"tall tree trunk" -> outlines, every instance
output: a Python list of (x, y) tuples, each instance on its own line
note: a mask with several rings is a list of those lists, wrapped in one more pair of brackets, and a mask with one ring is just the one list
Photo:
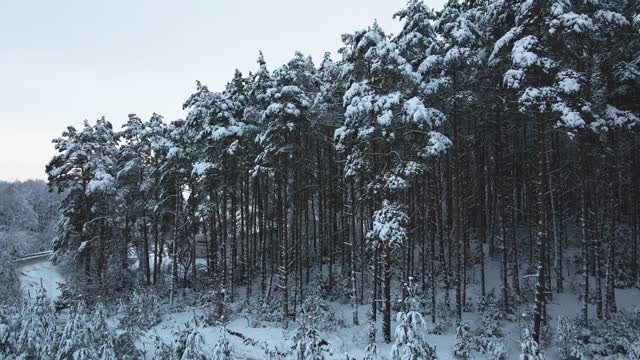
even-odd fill
[(384, 244), (383, 252), (384, 251), (383, 259), (384, 275), (384, 300), (383, 329), (384, 339), (386, 343), (391, 343), (391, 279), (392, 275), (391, 270), (391, 245), (387, 240)]
[[(502, 262), (501, 273), (502, 281), (501, 285), (503, 305), (503, 309), (505, 313), (510, 313), (510, 298), (509, 294), (508, 273), (508, 250), (505, 225), (502, 213), (503, 212), (501, 204), (499, 206), (500, 210), (498, 210), (497, 221), (499, 225), (501, 232), (500, 234), (502, 255)], [(497, 203), (500, 204), (501, 200)]]
[(536, 232), (538, 263), (537, 272), (537, 278), (532, 338), (540, 345), (542, 325), (544, 318), (546, 304), (545, 273), (545, 263), (546, 224), (546, 214), (547, 216), (546, 206), (545, 187), (546, 173), (545, 127), (544, 114), (537, 114), (537, 128), (538, 134), (537, 143), (538, 147), (537, 154), (538, 159), (536, 185), (536, 198), (537, 204), (536, 208), (537, 218)]
[(619, 190), (618, 185), (617, 152), (617, 141), (615, 128), (609, 132), (611, 157), (610, 161), (609, 182), (609, 204), (608, 208), (609, 220), (608, 248), (607, 259), (606, 284), (606, 315), (609, 319), (611, 314), (617, 312), (617, 308), (615, 296), (615, 274), (617, 239), (616, 232), (617, 228), (616, 219), (616, 215), (619, 210), (619, 200), (617, 196)]
[[(632, 218), (631, 222), (632, 226), (632, 269), (634, 282), (637, 286), (640, 277), (639, 256), (638, 251), (638, 245), (640, 228), (639, 219), (640, 215), (638, 209), (640, 205), (640, 181), (632, 181), (631, 186), (632, 198)], [(638, 135), (634, 134), (631, 134), (632, 144), (632, 160), (633, 168), (631, 175), (633, 179), (640, 179), (640, 165), (638, 162), (638, 156), (639, 148), (637, 139)]]
[(350, 185), (351, 191), (351, 234), (352, 234), (350, 243), (351, 249), (351, 300), (353, 311), (353, 322), (355, 326), (359, 324), (357, 298), (356, 262), (356, 212), (355, 189), (355, 183), (353, 180)]
[(581, 184), (581, 203), (580, 220), (582, 240), (583, 285), (582, 304), (582, 321), (584, 326), (588, 326), (589, 282), (589, 229), (589, 215), (588, 211), (589, 207), (589, 201), (588, 197), (590, 193), (588, 186), (588, 180), (585, 178), (588, 173), (587, 163), (588, 164), (584, 141), (579, 138), (581, 142), (582, 147), (580, 148), (579, 155), (582, 161), (580, 166), (582, 175)]
[(288, 328), (289, 308), (289, 294), (288, 281), (289, 271), (288, 266), (289, 262), (288, 253), (289, 253), (288, 244), (288, 190), (286, 173), (287, 175), (287, 164), (285, 160), (284, 165), (284, 169), (282, 177), (282, 194), (283, 198), (282, 207), (282, 220), (283, 226), (282, 226), (281, 255), (281, 268), (282, 294), (282, 309), (284, 320), (284, 329)]
[(176, 286), (178, 278), (178, 253), (177, 249), (178, 245), (179, 220), (180, 204), (180, 199), (182, 195), (180, 185), (176, 184), (175, 204), (174, 215), (173, 237), (172, 252), (172, 278), (170, 300), (171, 304), (173, 304), (176, 290)]
[(153, 234), (154, 240), (154, 259), (153, 280), (153, 284), (156, 285), (157, 283), (157, 279), (159, 271), (159, 259), (160, 255), (159, 244), (159, 232), (158, 217), (154, 214)]
[(146, 210), (146, 206), (143, 204), (142, 224), (143, 240), (143, 257), (142, 259), (146, 285), (149, 286), (151, 282), (151, 278), (149, 256), (149, 246), (148, 231)]
[(231, 214), (230, 212), (232, 226), (231, 227), (232, 234), (231, 235), (231, 263), (229, 281), (230, 288), (229, 295), (229, 301), (232, 302), (234, 301), (235, 293), (235, 287), (238, 276), (237, 277), (238, 262), (237, 264), (238, 250), (238, 239), (237, 216), (237, 187), (238, 182), (235, 178), (231, 188)]

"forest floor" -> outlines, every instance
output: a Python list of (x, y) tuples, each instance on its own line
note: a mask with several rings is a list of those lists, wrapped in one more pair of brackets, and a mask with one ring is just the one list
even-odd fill
[[(235, 359), (267, 359), (266, 351), (287, 352), (295, 347), (295, 336), (299, 324), (291, 320), (286, 330), (281, 323), (260, 322), (251, 327), (250, 312), (245, 311), (239, 314), (232, 311), (225, 331), (221, 326), (207, 326), (200, 321), (198, 329), (204, 340), (204, 347), (209, 354), (223, 335), (228, 339)], [(319, 332), (321, 336), (328, 344), (325, 355), (327, 359), (362, 359), (368, 344), (370, 305), (362, 305), (358, 307), (360, 325), (353, 325), (351, 305), (337, 302), (326, 302), (335, 315), (337, 325)], [(202, 320), (206, 314), (206, 309), (201, 306), (185, 306), (178, 295), (175, 307), (162, 303), (160, 313), (161, 319), (159, 323), (141, 334), (136, 345), (152, 359), (158, 339), (165, 343), (173, 342), (176, 332), (195, 317)], [(33, 296), (37, 287), (43, 286), (52, 301), (61, 295), (57, 285), (64, 279), (54, 264), (44, 259), (40, 261), (22, 264), (19, 268), (22, 289), (25, 297)], [(572, 274), (565, 279), (565, 293), (555, 294), (547, 307), (550, 328), (555, 328), (560, 315), (570, 318), (579, 316), (581, 305), (576, 292), (576, 288), (581, 279)], [(523, 329), (530, 325), (528, 318), (533, 309), (532, 302), (525, 302), (517, 307), (512, 321), (501, 321), (507, 359), (517, 359), (520, 352), (520, 346)], [(456, 331), (453, 319), (445, 320), (444, 333), (440, 335), (430, 334), (429, 330), (432, 326), (429, 315), (424, 314), (426, 324), (425, 339), (437, 352), (440, 360), (455, 359), (453, 352)], [(473, 311), (464, 312), (463, 319), (473, 331), (481, 326), (481, 313), (475, 310), (480, 298), (478, 271), (469, 271), (469, 284), (467, 290), (468, 307)], [(640, 288), (616, 289), (616, 301), (620, 310), (630, 312), (640, 305)], [(486, 282), (487, 292), (493, 291), (500, 296), (500, 262), (488, 261), (486, 265)], [(378, 317), (378, 352), (387, 358), (391, 352), (392, 344), (384, 344), (381, 334), (381, 316)], [(546, 359), (557, 359), (558, 355), (551, 338), (542, 341)], [(521, 271), (523, 294), (524, 299), (531, 295), (532, 281), (523, 267)], [(228, 305), (232, 309), (241, 309), (243, 304), (238, 302)], [(487, 355), (474, 352), (474, 359), (486, 359)], [(118, 326), (117, 315), (110, 322), (113, 328)], [(438, 295), (438, 302), (442, 303), (442, 289)], [(398, 324), (393, 317), (392, 332)], [(567, 273), (575, 274), (574, 269), (566, 268)], [(327, 324), (314, 324), (321, 329)], [(454, 295), (452, 290), (451, 297), (453, 303)], [(236, 295), (243, 295), (240, 290)]]
[[(211, 351), (222, 336), (226, 336), (236, 359), (266, 359), (265, 349), (285, 352), (295, 347), (294, 337), (299, 324), (293, 322), (289, 323), (288, 329), (284, 329), (281, 323), (261, 323), (254, 327), (250, 326), (250, 319), (246, 316), (232, 314), (224, 332), (221, 326), (200, 326), (199, 331), (204, 339), (206, 350)], [(326, 303), (332, 308), (340, 325), (328, 330), (320, 331), (320, 335), (328, 344), (325, 355), (329, 359), (362, 359), (368, 344), (369, 323), (368, 318), (370, 305), (359, 306), (360, 325), (353, 325), (352, 316), (352, 307), (348, 304), (330, 302)], [(159, 338), (166, 342), (171, 342), (177, 329), (183, 326), (195, 316), (202, 318), (206, 311), (200, 307), (188, 307), (178, 311), (162, 312), (160, 323), (144, 333), (137, 346), (153, 354), (155, 339)], [(523, 329), (531, 325), (527, 317), (533, 310), (532, 301), (518, 306), (513, 321), (502, 321), (503, 339), (508, 359), (518, 359)], [(547, 307), (549, 318), (548, 326), (555, 330), (559, 314), (572, 319), (579, 315), (580, 304), (573, 285), (578, 278), (565, 280), (565, 292), (561, 294), (553, 294), (553, 299)], [(445, 332), (441, 335), (428, 334), (431, 323), (428, 315), (424, 315), (427, 326), (425, 333), (426, 341), (436, 350), (440, 360), (455, 359), (453, 352), (456, 329), (452, 320), (448, 320)], [(631, 311), (640, 305), (640, 289), (616, 289), (616, 298), (620, 311)], [(492, 261), (487, 263), (487, 291), (494, 290), (499, 297), (500, 281), (500, 262)], [(479, 300), (479, 292), (478, 279), (471, 278), (467, 294), (468, 302), (473, 308)], [(472, 330), (481, 326), (481, 315), (477, 310), (463, 313), (463, 321), (467, 322)], [(378, 316), (378, 353), (388, 358), (391, 352), (392, 344), (386, 344), (382, 341), (381, 330), (381, 316)], [(558, 353), (549, 337), (543, 345), (546, 359), (558, 359)], [(485, 359), (489, 356), (479, 353), (474, 353), (474, 359)], [(228, 332), (240, 333), (244, 336), (244, 340)], [(397, 323), (393, 317), (392, 334)], [(454, 299), (453, 290), (450, 299)], [(322, 323), (315, 326), (321, 327)]]

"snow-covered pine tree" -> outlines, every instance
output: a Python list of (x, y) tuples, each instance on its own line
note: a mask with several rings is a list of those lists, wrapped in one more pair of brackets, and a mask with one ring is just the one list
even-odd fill
[(456, 340), (453, 352), (456, 357), (462, 359), (471, 359), (472, 357), (471, 350), (469, 325), (463, 322), (461, 322), (456, 329)]
[(93, 126), (86, 121), (81, 132), (70, 126), (60, 138), (54, 140), (58, 153), (47, 166), (50, 187), (66, 195), (61, 203), (62, 217), (58, 225), (57, 236), (53, 243), (55, 254), (75, 256), (78, 271), (73, 274), (71, 285), (91, 296), (99, 295), (99, 291), (88, 291), (98, 289), (108, 278), (110, 268), (107, 263), (108, 253), (107, 243), (111, 238), (112, 228), (108, 225), (114, 216), (115, 170), (117, 151), (117, 136), (114, 132), (111, 124), (102, 117)]
[(544, 360), (544, 356), (540, 350), (538, 344), (532, 336), (529, 330), (525, 328), (525, 333), (521, 345), (521, 351), (520, 360)]
[(145, 330), (157, 324), (160, 320), (160, 301), (156, 294), (149, 291), (139, 290), (134, 290), (130, 298), (126, 300), (121, 311), (123, 311), (121, 322), (121, 326), (128, 331), (134, 331)]
[[(437, 55), (441, 45), (433, 25), (436, 15), (434, 11), (428, 8), (424, 2), (419, 0), (409, 0), (405, 8), (393, 16), (404, 22), (403, 28), (394, 40), (398, 45), (398, 51), (411, 65), (413, 69), (424, 77), (424, 83), (417, 89), (416, 95), (432, 104), (437, 102), (437, 94), (445, 89), (448, 81), (446, 76), (431, 66), (441, 60), (441, 56)], [(424, 265), (426, 256), (425, 245), (421, 245), (422, 257), (422, 286), (426, 287), (426, 277), (430, 279), (431, 304), (432, 308), (436, 309), (437, 287), (437, 274), (434, 261), (429, 261), (429, 275), (425, 274), (427, 269)], [(419, 225), (428, 221), (425, 216), (428, 208), (424, 207), (424, 214), (420, 214), (415, 221), (416, 230), (423, 230), (417, 233), (417, 238), (426, 234), (426, 225)], [(449, 303), (449, 283), (448, 272), (444, 271), (442, 275), (447, 290), (445, 294), (445, 303)], [(435, 260), (436, 252), (436, 239), (433, 235), (430, 240), (430, 257)], [(429, 187), (418, 179), (418, 197), (421, 189), (425, 189)], [(423, 178), (437, 177), (436, 171), (431, 171)], [(436, 311), (431, 311), (432, 324), (436, 322)], [(446, 264), (442, 261), (440, 265), (446, 269)]]
[(166, 145), (166, 125), (161, 115), (154, 113), (145, 125), (146, 129), (145, 136), (150, 144), (151, 154), (151, 158), (148, 165), (148, 175), (147, 190), (149, 194), (148, 205), (152, 218), (153, 250), (153, 267), (152, 280), (154, 285), (163, 281), (164, 277), (161, 272), (162, 268), (162, 262), (164, 251), (164, 242), (161, 238), (161, 231), (168, 226), (168, 207), (166, 194), (171, 187), (167, 186), (166, 179), (162, 171), (161, 161), (166, 156), (168, 149)]
[(362, 360), (383, 360), (384, 358), (379, 352), (377, 345), (374, 341), (373, 343), (368, 344), (368, 345), (365, 351), (365, 355)]
[[(504, 85), (513, 91), (518, 100), (519, 111), (533, 115), (531, 122), (537, 137), (536, 157), (537, 161), (535, 225), (537, 265), (536, 303), (534, 313), (533, 339), (540, 342), (541, 326), (544, 321), (549, 283), (548, 248), (551, 218), (555, 216), (549, 207), (547, 196), (549, 192), (549, 166), (547, 156), (547, 129), (554, 126), (570, 131), (586, 127), (586, 123), (579, 111), (585, 108), (563, 100), (562, 93), (573, 93), (579, 85), (577, 74), (569, 70), (564, 71), (557, 48), (551, 46), (553, 32), (548, 29), (554, 11), (545, 1), (523, 2), (512, 4), (515, 21), (513, 25), (495, 44), (489, 59), (492, 63), (506, 61), (511, 63), (511, 68), (504, 73)], [(557, 113), (557, 121), (550, 121), (549, 113)], [(511, 49), (511, 54), (505, 54), (505, 49)]]
[(404, 360), (417, 359), (434, 360), (438, 358), (434, 349), (424, 340), (424, 333), (426, 324), (421, 314), (417, 309), (418, 305), (416, 295), (416, 286), (413, 282), (413, 278), (409, 277), (409, 282), (404, 284), (405, 288), (406, 296), (404, 300), (404, 311), (398, 313), (397, 316), (398, 325), (395, 332), (395, 342), (391, 351), (391, 360)]
[(484, 52), (483, 35), (476, 23), (483, 17), (482, 8), (471, 2), (451, 2), (439, 14), (433, 25), (441, 36), (430, 56), (422, 62), (419, 69), (427, 74), (435, 74), (436, 78), (425, 84), (424, 92), (434, 98), (440, 98), (444, 101), (435, 103), (446, 114), (453, 143), (449, 156), (451, 183), (451, 239), (454, 243), (452, 248), (455, 253), (455, 274), (456, 319), (459, 323), (462, 318), (462, 311), (466, 304), (466, 286), (468, 255), (468, 237), (465, 233), (467, 226), (465, 222), (468, 205), (465, 200), (470, 196), (464, 192), (468, 188), (464, 183), (464, 162), (468, 161), (469, 156), (465, 149), (466, 137), (462, 134), (472, 132), (463, 130), (465, 114), (478, 112), (478, 104), (482, 95), (479, 84), (483, 68)]
[(99, 349), (99, 360), (114, 360), (118, 359), (118, 357), (116, 353), (112, 343), (109, 338), (109, 340), (105, 341)]
[(220, 338), (214, 347), (213, 354), (213, 360), (227, 360), (232, 359), (232, 355), (233, 351), (226, 336), (226, 327), (221, 330), (221, 336)]
[(304, 333), (301, 338), (296, 345), (295, 352), (295, 360), (324, 360), (325, 358), (321, 342), (322, 340), (320, 337), (318, 330), (313, 327), (306, 327), (303, 329)]
[[(345, 61), (351, 62), (349, 74), (351, 85), (344, 97), (344, 104), (346, 108), (344, 125), (335, 131), (336, 149), (347, 156), (343, 174), (348, 178), (356, 178), (365, 183), (370, 196), (376, 205), (371, 229), (367, 235), (370, 247), (381, 252), (383, 262), (384, 304), (383, 332), (385, 341), (391, 342), (391, 280), (392, 276), (391, 261), (392, 252), (406, 240), (408, 217), (398, 196), (403, 191), (410, 187), (410, 180), (421, 171), (421, 165), (412, 159), (440, 154), (449, 146), (450, 140), (435, 130), (444, 120), (444, 115), (436, 109), (425, 106), (421, 99), (412, 95), (420, 85), (422, 79), (398, 52), (397, 47), (375, 23), (365, 31), (343, 36), (345, 47), (342, 51)], [(419, 148), (402, 160), (394, 155), (407, 143), (418, 144)], [(384, 172), (380, 175), (372, 175), (380, 170)]]
[[(203, 348), (204, 339), (195, 327), (187, 337), (184, 351), (180, 359), (181, 360), (206, 360), (206, 354)], [(214, 349), (214, 359), (224, 359), (222, 358), (215, 358), (216, 353)]]
[(557, 323), (558, 323), (556, 331), (556, 345), (562, 359), (567, 359), (572, 355), (573, 351), (573, 344), (577, 337), (578, 333), (576, 326), (573, 320), (561, 315), (558, 318)]
[(322, 323), (325, 319), (318, 317), (319, 313), (310, 304), (306, 304), (301, 313), (300, 317), (298, 318), (299, 324), (294, 340), (296, 340), (294, 355), (296, 360), (320, 360), (325, 359), (324, 351), (326, 351), (325, 346), (326, 344), (320, 335), (320, 331), (318, 329), (318, 324)]
[[(238, 72), (233, 82), (229, 84), (227, 93), (210, 92), (206, 86), (198, 84), (197, 92), (190, 96), (183, 106), (188, 110), (187, 123), (198, 144), (192, 175), (199, 185), (193, 187), (202, 199), (222, 199), (221, 223), (224, 228), (220, 245), (216, 267), (222, 271), (215, 272), (214, 297), (214, 313), (218, 318), (222, 316), (225, 292), (229, 296), (229, 300), (233, 302), (237, 275), (237, 250), (238, 246), (236, 205), (239, 183), (247, 172), (246, 155), (249, 146), (253, 128), (244, 122), (243, 114), (245, 103), (243, 92), (243, 79)], [(227, 237), (231, 240), (231, 266), (227, 263), (226, 248)], [(216, 211), (207, 203), (204, 208), (209, 213)], [(227, 202), (230, 198), (231, 204), (231, 213), (227, 215)], [(227, 227), (227, 216), (232, 225)], [(226, 287), (228, 282), (230, 286), (228, 294)], [(217, 195), (216, 187), (222, 190)]]
[(83, 360), (88, 359), (93, 359), (97, 357), (99, 348), (101, 344), (97, 344), (92, 330), (92, 326), (87, 315), (85, 306), (80, 302), (75, 307), (70, 315), (68, 320), (65, 325), (61, 335), (57, 353), (54, 357), (62, 359), (67, 358)]
[[(193, 191), (194, 183), (193, 169), (198, 148), (192, 146), (194, 135), (193, 130), (186, 121), (181, 119), (173, 122), (167, 126), (161, 145), (162, 151), (165, 155), (161, 163), (161, 177), (166, 186), (166, 190), (162, 196), (161, 203), (166, 203), (171, 224), (170, 229), (171, 244), (169, 248), (171, 260), (171, 281), (170, 300), (173, 304), (178, 285), (181, 263), (185, 274), (191, 269), (193, 276), (195, 235), (192, 224), (193, 212), (199, 200), (197, 193)], [(189, 280), (188, 276), (182, 279)], [(195, 280), (192, 276), (191, 281)]]
[(490, 360), (507, 360), (507, 354), (505, 346), (503, 342), (499, 341), (495, 341), (490, 344), (490, 345), (488, 349), (488, 355)]
[(97, 343), (104, 343), (108, 341), (109, 335), (109, 329), (107, 323), (108, 316), (106, 307), (103, 303), (99, 303), (95, 305), (93, 310), (90, 316), (89, 322), (94, 338)]
[(3, 305), (0, 308), (0, 355), (7, 356), (16, 352), (16, 335), (19, 331), (20, 322), (16, 315), (18, 309)]
[(289, 280), (292, 264), (296, 264), (299, 259), (290, 255), (299, 253), (295, 246), (299, 241), (299, 234), (293, 222), (297, 219), (299, 208), (297, 201), (295, 189), (299, 187), (302, 175), (301, 166), (304, 159), (304, 136), (309, 128), (309, 110), (313, 102), (309, 96), (315, 89), (314, 66), (310, 58), (298, 53), (294, 58), (274, 72), (272, 88), (267, 91), (265, 100), (270, 102), (263, 114), (262, 120), (265, 128), (257, 137), (259, 152), (255, 161), (261, 173), (268, 169), (273, 173), (273, 183), (277, 184), (279, 213), (279, 238), (280, 264), (278, 268), (278, 278), (280, 283), (282, 314), (286, 326), (291, 315), (289, 308), (290, 299)]
[(56, 346), (47, 342), (54, 338), (53, 334), (57, 332), (55, 315), (51, 305), (44, 289), (38, 289), (34, 297), (24, 305), (18, 318), (19, 324), (15, 330), (19, 331), (16, 336), (15, 343), (15, 347), (18, 353), (35, 358), (42, 357), (55, 356)]
[[(124, 215), (125, 227), (127, 231), (125, 237), (126, 241), (139, 244), (136, 249), (145, 285), (150, 285), (152, 280), (150, 259), (151, 243), (151, 226), (154, 221), (153, 212), (150, 202), (154, 197), (156, 190), (153, 186), (158, 186), (155, 171), (158, 165), (154, 163), (154, 152), (152, 148), (152, 139), (150, 135), (153, 131), (148, 127), (152, 122), (143, 122), (136, 114), (130, 114), (127, 122), (123, 125), (123, 129), (120, 135), (124, 143), (119, 150), (119, 159), (117, 178), (119, 191), (117, 195), (122, 204), (127, 204), (121, 211)], [(126, 242), (123, 247), (127, 248), (129, 246)]]

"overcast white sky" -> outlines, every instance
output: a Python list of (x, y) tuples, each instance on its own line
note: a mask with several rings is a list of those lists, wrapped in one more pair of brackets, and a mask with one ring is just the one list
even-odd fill
[[(119, 129), (129, 113), (135, 113), (146, 119), (155, 111), (170, 121), (181, 116), (181, 104), (195, 88), (195, 81), (199, 80), (213, 89), (221, 89), (238, 67), (244, 74), (255, 69), (258, 49), (264, 52), (269, 68), (273, 69), (290, 59), (296, 50), (309, 54), (318, 62), (325, 51), (335, 52), (341, 46), (340, 35), (364, 28), (377, 19), (386, 32), (398, 33), (400, 26), (391, 16), (405, 5), (405, 0), (204, 0), (200, 1), (136, 0), (87, 1), (83, 0), (40, 1), (33, 0), (0, 0), (0, 180), (45, 179), (44, 166), (55, 153), (50, 139), (60, 135), (67, 125), (80, 126), (85, 118), (93, 121), (103, 115)], [(426, 0), (433, 7), (440, 9), (445, 0)]]

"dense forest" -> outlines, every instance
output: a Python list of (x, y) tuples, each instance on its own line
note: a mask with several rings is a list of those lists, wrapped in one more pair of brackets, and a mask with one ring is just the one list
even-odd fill
[[(79, 128), (69, 127), (54, 142), (58, 153), (47, 166), (50, 189), (62, 194), (59, 220), (53, 245), (55, 261), (66, 264), (67, 293), (91, 305), (106, 297), (156, 289), (172, 304), (185, 292), (206, 294), (207, 322), (223, 324), (240, 304), (285, 328), (305, 320), (311, 302), (331, 301), (350, 305), (349, 324), (369, 324), (367, 359), (378, 357), (376, 344), (394, 342), (393, 359), (431, 359), (437, 352), (414, 333), (417, 322), (426, 321), (435, 329), (450, 320), (456, 325), (456, 357), (469, 358), (467, 313), (481, 312), (491, 306), (499, 320), (524, 322), (523, 359), (539, 359), (545, 348), (562, 348), (550, 339), (558, 330), (549, 320), (548, 307), (560, 293), (572, 292), (580, 317), (562, 325), (592, 330), (620, 317), (615, 289), (639, 287), (638, 245), (640, 226), (640, 3), (630, 0), (481, 0), (449, 1), (441, 11), (432, 11), (419, 0), (412, 0), (394, 16), (404, 25), (398, 34), (386, 34), (376, 22), (366, 29), (342, 36), (343, 45), (336, 57), (328, 54), (317, 64), (300, 52), (284, 65), (271, 70), (260, 52), (257, 71), (246, 74), (237, 71), (222, 91), (213, 91), (198, 81), (195, 92), (183, 103), (186, 118), (169, 121), (156, 114), (145, 120), (132, 113), (120, 131), (103, 118)], [(607, 355), (580, 342), (577, 329), (572, 338), (563, 337), (562, 358), (579, 358), (577, 352)], [(312, 339), (296, 359), (321, 359), (318, 332), (306, 332)], [(486, 343), (472, 351), (507, 357)], [(640, 354), (640, 340), (616, 354)], [(531, 304), (524, 320), (515, 305)], [(498, 292), (489, 284), (496, 263)], [(632, 339), (639, 334), (627, 329), (626, 336)]]
[(49, 192), (46, 182), (38, 180), (20, 182), (6, 182), (0, 181), (0, 246), (14, 257), (49, 249), (51, 239), (55, 234), (55, 228), (58, 218), (58, 209), (61, 196), (57, 194)]

